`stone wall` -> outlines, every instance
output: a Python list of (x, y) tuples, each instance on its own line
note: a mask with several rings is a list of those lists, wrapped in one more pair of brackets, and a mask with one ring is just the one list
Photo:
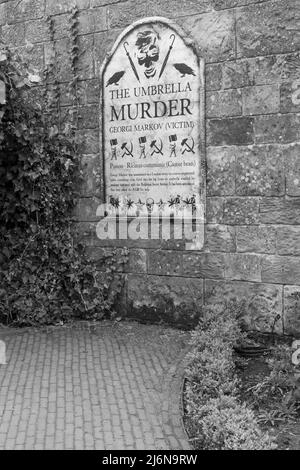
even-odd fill
[(250, 328), (260, 328), (270, 331), (277, 315), (276, 331), (300, 334), (300, 100), (292, 100), (296, 79), (300, 79), (300, 2), (294, 0), (76, 0), (0, 0), (0, 25), (2, 38), (17, 49), (41, 71), (47, 62), (51, 47), (45, 20), (48, 15), (53, 17), (55, 28), (55, 46), (59, 64), (59, 80), (61, 84), (61, 107), (66, 110), (70, 104), (65, 92), (66, 84), (72, 77), (67, 52), (69, 47), (68, 18), (71, 5), (76, 3), (80, 11), (80, 55), (79, 59), (81, 116), (80, 123), (82, 162), (86, 177), (77, 214), (89, 251), (97, 263), (105, 251), (122, 243), (99, 241), (95, 235), (96, 209), (102, 191), (96, 175), (101, 153), (99, 146), (99, 70), (104, 58), (123, 28), (138, 19), (148, 16), (162, 16), (173, 19), (194, 39), (206, 63), (207, 219), (205, 249), (201, 252), (186, 252), (182, 242), (146, 240), (126, 243), (130, 249), (123, 299), (123, 311), (132, 316), (167, 320), (190, 325), (201, 304), (235, 297), (245, 299), (247, 305), (246, 320)]

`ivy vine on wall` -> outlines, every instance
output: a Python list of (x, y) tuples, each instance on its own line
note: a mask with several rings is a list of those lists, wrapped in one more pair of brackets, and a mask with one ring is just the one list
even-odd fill
[(70, 89), (73, 99), (72, 113), (62, 122), (60, 114), (59, 95), (59, 84), (56, 77), (56, 61), (53, 20), (47, 19), (53, 51), (52, 60), (40, 78), (36, 71), (27, 67), (17, 55), (0, 44), (0, 322), (19, 325), (48, 324), (75, 318), (101, 319), (105, 315), (111, 315), (116, 299), (122, 288), (122, 275), (119, 271), (120, 265), (127, 262), (126, 250), (117, 256), (113, 251), (103, 259), (103, 268), (101, 274), (86, 255), (84, 247), (74, 236), (74, 221), (72, 215), (76, 206), (81, 179), (79, 154), (76, 142), (76, 128), (78, 112), (77, 88), (78, 84), (77, 62), (78, 58), (78, 13), (75, 8), (70, 15), (71, 60), (73, 77)]

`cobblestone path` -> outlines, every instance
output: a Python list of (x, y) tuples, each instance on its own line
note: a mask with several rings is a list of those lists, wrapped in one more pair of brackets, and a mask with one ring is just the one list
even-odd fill
[(78, 323), (72, 326), (58, 326), (39, 329), (33, 328), (18, 329), (0, 328), (0, 339), (6, 341), (7, 353), (7, 365), (0, 365), (0, 449), (131, 449), (189, 449), (182, 426), (180, 403), (181, 398), (182, 366), (189, 335), (180, 331), (160, 326), (141, 325), (134, 322), (104, 322), (96, 324)]

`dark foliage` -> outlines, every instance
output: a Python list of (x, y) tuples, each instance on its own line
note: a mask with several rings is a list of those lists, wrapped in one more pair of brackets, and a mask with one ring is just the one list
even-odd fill
[(21, 61), (6, 50), (0, 47), (0, 322), (22, 325), (39, 323), (44, 324), (75, 318), (101, 318), (112, 311), (112, 306), (121, 287), (121, 275), (117, 275), (113, 255), (108, 261), (104, 284), (94, 266), (86, 257), (83, 246), (74, 240), (72, 213), (76, 203), (77, 195), (75, 190), (80, 184), (79, 158), (75, 138), (75, 126), (70, 122), (60, 123), (54, 108), (50, 109), (46, 86), (34, 72), (27, 69)]

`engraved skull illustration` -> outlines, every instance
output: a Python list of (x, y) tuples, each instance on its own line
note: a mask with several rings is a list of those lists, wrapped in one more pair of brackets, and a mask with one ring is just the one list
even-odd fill
[(148, 30), (140, 32), (137, 35), (136, 45), (138, 50), (137, 56), (139, 65), (145, 67), (144, 73), (147, 78), (154, 77), (156, 73), (157, 62), (159, 57), (158, 35), (154, 31)]

